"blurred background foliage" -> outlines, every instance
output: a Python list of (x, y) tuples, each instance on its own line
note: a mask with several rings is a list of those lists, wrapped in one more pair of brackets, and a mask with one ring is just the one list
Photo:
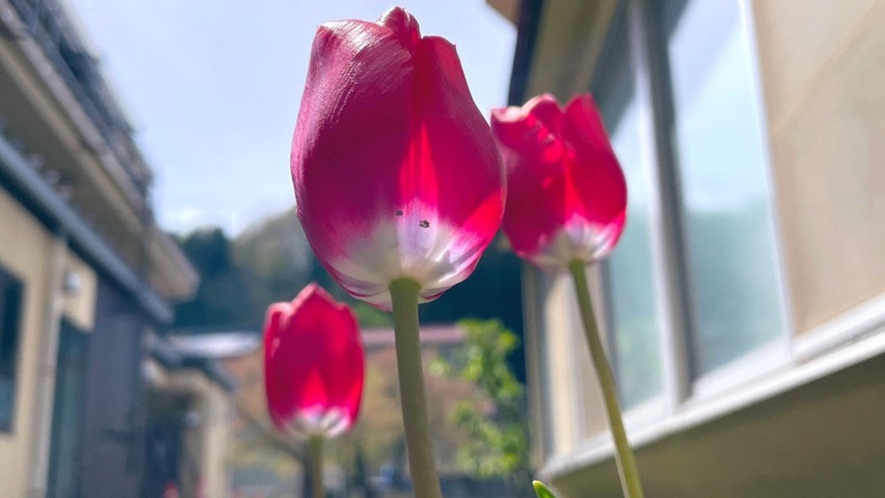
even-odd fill
[(466, 335), (464, 343), (449, 356), (439, 356), (431, 366), (431, 371), (442, 377), (463, 379), (474, 386), (473, 395), (458, 402), (450, 417), (457, 427), (467, 434), (466, 442), (458, 448), (458, 464), (469, 474), (482, 479), (501, 479), (508, 483), (516, 496), (522, 494), (531, 495), (525, 483), (530, 481), (531, 474), (528, 450), (525, 390), (523, 384), (518, 381), (509, 365), (509, 360), (521, 341), (516, 334), (504, 327), (500, 320), (483, 320), (467, 319), (459, 322)]

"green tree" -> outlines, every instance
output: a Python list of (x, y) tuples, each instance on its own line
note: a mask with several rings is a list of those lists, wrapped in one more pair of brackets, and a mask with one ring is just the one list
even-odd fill
[(434, 373), (461, 378), (476, 386), (473, 397), (458, 403), (451, 416), (456, 425), (467, 433), (469, 437), (458, 450), (458, 461), (465, 471), (478, 478), (500, 478), (506, 480), (516, 496), (532, 496), (526, 483), (530, 482), (530, 468), (526, 430), (526, 404), (524, 387), (517, 379), (509, 366), (508, 358), (519, 345), (519, 338), (498, 320), (470, 320), (458, 322), (466, 332), (465, 343), (448, 357), (439, 357), (433, 364)]
[(194, 231), (178, 239), (180, 245), (200, 276), (199, 286), (192, 300), (177, 305), (175, 309), (176, 326), (191, 329), (208, 329), (220, 327), (249, 325), (252, 306), (250, 296), (243, 292), (245, 281), (240, 269), (233, 260), (231, 242), (220, 228), (206, 228)]

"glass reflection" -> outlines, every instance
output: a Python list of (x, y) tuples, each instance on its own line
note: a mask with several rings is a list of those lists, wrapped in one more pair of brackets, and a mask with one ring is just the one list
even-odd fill
[(760, 125), (763, 118), (760, 113), (750, 44), (737, 1), (701, 1), (665, 1), (664, 20), (670, 19), (668, 46), (674, 100), (679, 179), (681, 184), (688, 254), (689, 280), (695, 323), (693, 345), (696, 374), (707, 373), (777, 338), (785, 329), (780, 297), (780, 281), (775, 256), (770, 192)]

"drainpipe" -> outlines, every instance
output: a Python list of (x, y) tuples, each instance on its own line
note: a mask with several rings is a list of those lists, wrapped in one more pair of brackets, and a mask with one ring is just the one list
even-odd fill
[(33, 471), (30, 488), (28, 494), (29, 498), (45, 498), (47, 491), (52, 421), (60, 327), (64, 301), (64, 290), (63, 285), (66, 269), (67, 235), (63, 231), (53, 234), (47, 262), (46, 298), (42, 323), (42, 336), (40, 342), (37, 379), (35, 415), (36, 423), (33, 433), (34, 458), (32, 467)]

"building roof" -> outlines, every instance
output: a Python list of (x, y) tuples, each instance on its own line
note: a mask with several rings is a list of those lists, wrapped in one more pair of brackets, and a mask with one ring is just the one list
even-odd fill
[(151, 356), (169, 370), (186, 369), (194, 369), (202, 371), (209, 379), (228, 391), (233, 391), (236, 387), (236, 380), (221, 363), (223, 359), (247, 355), (258, 349), (261, 344), (261, 336), (251, 332), (236, 332), (196, 335), (169, 335), (165, 336), (149, 335), (148, 345)]
[(247, 355), (261, 347), (262, 339), (261, 335), (251, 331), (230, 331), (210, 334), (190, 335), (178, 335), (170, 334), (165, 337), (171, 347), (181, 354), (186, 356), (216, 359), (223, 359)]

